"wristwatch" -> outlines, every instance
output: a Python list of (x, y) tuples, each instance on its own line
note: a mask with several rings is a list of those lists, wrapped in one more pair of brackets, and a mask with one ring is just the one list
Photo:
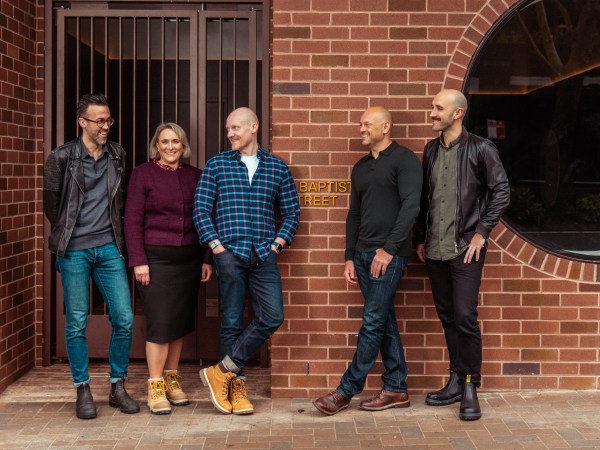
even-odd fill
[(276, 241), (273, 241), (271, 245), (275, 246), (277, 250), (278, 254), (279, 253), (283, 250), (283, 245)]
[(217, 239), (213, 241), (209, 244), (211, 250), (214, 250), (217, 246), (221, 245), (221, 244), (220, 240)]

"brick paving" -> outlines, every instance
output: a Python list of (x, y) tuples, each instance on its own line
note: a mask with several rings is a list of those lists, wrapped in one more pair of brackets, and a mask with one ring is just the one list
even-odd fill
[(326, 417), (314, 410), (309, 399), (269, 399), (269, 371), (252, 368), (247, 373), (256, 412), (250, 416), (223, 415), (214, 410), (197, 376), (197, 366), (185, 364), (181, 369), (184, 385), (192, 400), (190, 406), (174, 408), (173, 414), (165, 416), (152, 416), (145, 405), (145, 365), (136, 362), (131, 368), (128, 390), (142, 405), (142, 412), (134, 415), (125, 415), (108, 406), (108, 369), (106, 364), (92, 364), (92, 388), (99, 410), (98, 419), (84, 421), (76, 418), (74, 412), (74, 391), (69, 385), (70, 374), (66, 363), (34, 369), (0, 395), (0, 449), (76, 448), (83, 449), (266, 449), (278, 450), (314, 448), (339, 449), (385, 448), (412, 449), (600, 449), (600, 391), (556, 391), (484, 392), (480, 396), (484, 417), (477, 422), (462, 422), (457, 418), (458, 404), (435, 408), (425, 406), (423, 394), (411, 396), (412, 407), (378, 412), (368, 412), (357, 409), (359, 399), (354, 399), (349, 409), (333, 417)]

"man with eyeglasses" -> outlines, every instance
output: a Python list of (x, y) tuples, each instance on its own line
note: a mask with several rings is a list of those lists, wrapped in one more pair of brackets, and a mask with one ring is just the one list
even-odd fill
[(79, 419), (92, 419), (98, 416), (90, 388), (86, 331), (89, 308), (89, 283), (91, 277), (107, 303), (112, 330), (109, 353), (111, 391), (108, 404), (127, 414), (139, 412), (139, 406), (128, 394), (125, 389), (132, 336), (133, 317), (128, 282), (123, 255), (124, 246), (122, 225), (125, 152), (119, 144), (107, 140), (108, 133), (114, 120), (111, 116), (107, 101), (103, 94), (87, 94), (82, 96), (77, 105), (77, 118), (81, 131), (80, 136), (52, 151), (46, 161), (44, 171), (44, 212), (51, 225), (49, 248), (56, 256), (56, 267), (61, 276), (66, 317), (66, 345), (74, 386), (77, 391), (76, 414)]

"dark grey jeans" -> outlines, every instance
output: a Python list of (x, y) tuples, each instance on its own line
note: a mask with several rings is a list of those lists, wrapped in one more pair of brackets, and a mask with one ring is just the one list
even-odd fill
[(443, 327), (449, 354), (451, 368), (463, 383), (469, 374), (474, 385), (479, 386), (481, 380), (482, 348), (481, 333), (478, 321), (478, 296), (485, 257), (486, 249), (482, 248), (478, 262), (474, 260), (468, 264), (464, 263), (464, 253), (458, 257), (447, 261), (439, 261), (426, 258), (426, 264), (431, 284), (435, 307)]

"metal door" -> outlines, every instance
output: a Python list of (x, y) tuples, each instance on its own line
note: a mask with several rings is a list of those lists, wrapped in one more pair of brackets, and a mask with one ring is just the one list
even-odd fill
[[(254, 9), (239, 11), (198, 11), (191, 8), (180, 10), (99, 10), (89, 9), (57, 10), (56, 15), (55, 114), (56, 132), (53, 147), (75, 138), (79, 131), (75, 115), (76, 103), (81, 95), (88, 92), (105, 92), (109, 101), (112, 115), (117, 119), (108, 138), (119, 142), (127, 152), (127, 178), (133, 167), (148, 161), (148, 143), (156, 126), (163, 121), (177, 122), (188, 132), (192, 153), (189, 163), (202, 169), (206, 160), (226, 147), (225, 117), (233, 109), (240, 106), (249, 106), (256, 110), (263, 124), (262, 139), (268, 141), (268, 99), (263, 99), (263, 92), (268, 92), (268, 71), (262, 64), (262, 48), (269, 45), (261, 14)], [(190, 360), (219, 358), (219, 295), (216, 279), (201, 287), (197, 320), (197, 332), (187, 337), (182, 358)], [(90, 286), (90, 309), (87, 332), (90, 357), (107, 358), (110, 336), (110, 326), (105, 305), (93, 282)], [(135, 315), (132, 358), (144, 358), (145, 320), (141, 301), (133, 283), (131, 283), (132, 307)], [(55, 303), (55, 357), (66, 357), (64, 333), (65, 318), (60, 277), (56, 277)]]

